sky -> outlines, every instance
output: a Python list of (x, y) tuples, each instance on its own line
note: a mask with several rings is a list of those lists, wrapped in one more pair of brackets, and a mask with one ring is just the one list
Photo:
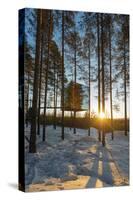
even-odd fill
[[(94, 82), (91, 82), (91, 112), (93, 112), (97, 113), (98, 109), (98, 102), (96, 97), (98, 93), (97, 84), (97, 80), (94, 84)], [(113, 101), (114, 99), (116, 100), (112, 102), (115, 103), (117, 102), (120, 108), (119, 112), (116, 112), (114, 109), (113, 112), (114, 118), (123, 118), (124, 116), (124, 103), (121, 97), (119, 100), (115, 95), (116, 85), (113, 85)], [(35, 39), (34, 34), (35, 34), (33, 30), (29, 31), (28, 32), (29, 23), (27, 19), (28, 15), (32, 15), (33, 9), (29, 9), (31, 10), (26, 10), (26, 28), (25, 30), (27, 35), (27, 39), (31, 46), (35, 47)], [(60, 51), (61, 49), (61, 30), (56, 28), (55, 29), (53, 34), (53, 38), (56, 42), (59, 47)], [(76, 21), (76, 28), (81, 36), (85, 35), (84, 34), (84, 30), (79, 27), (78, 23), (81, 22), (83, 13), (82, 12), (78, 12), (75, 19)], [(66, 56), (65, 57), (65, 65), (66, 77), (68, 78), (68, 82), (71, 81), (71, 77), (67, 76), (70, 74), (70, 66), (72, 69), (73, 65), (73, 64), (69, 62)], [(95, 54), (93, 55), (92, 53), (91, 60), (91, 73), (93, 76), (94, 70), (94, 68), (97, 64), (97, 60)], [(105, 111), (108, 116), (110, 115), (110, 102), (108, 98), (105, 103)], [(127, 114), (129, 118), (129, 96), (127, 99), (127, 109), (128, 113)], [(84, 80), (78, 80), (78, 78), (77, 79), (77, 83), (78, 82), (81, 84), (85, 85)], [(86, 108), (87, 110), (87, 104), (85, 103), (83, 103), (83, 108)], [(77, 66), (77, 77), (78, 77), (78, 73), (80, 74), (80, 71)], [(87, 63), (86, 66), (82, 66), (81, 69), (85, 67), (87, 67)], [(34, 21), (36, 27), (36, 23), (34, 19)], [(119, 88), (119, 84), (118, 82), (118, 86)], [(33, 19), (32, 16), (31, 18)], [(59, 100), (60, 102), (60, 97)], [(112, 67), (113, 69), (113, 66)]]

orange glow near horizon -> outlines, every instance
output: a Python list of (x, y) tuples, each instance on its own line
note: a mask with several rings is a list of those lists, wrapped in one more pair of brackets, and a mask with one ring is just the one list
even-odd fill
[(104, 112), (100, 112), (99, 114), (99, 118), (104, 119), (105, 117), (105, 113)]

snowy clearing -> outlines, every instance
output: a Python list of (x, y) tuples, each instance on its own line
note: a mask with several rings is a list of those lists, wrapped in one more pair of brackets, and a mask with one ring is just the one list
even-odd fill
[[(76, 129), (77, 133), (73, 135), (73, 129), (65, 128), (65, 139), (63, 142), (61, 139), (61, 128), (57, 126), (56, 130), (51, 126), (47, 126), (46, 131), (46, 142), (41, 141), (42, 137), (41, 134), (38, 138), (37, 143), (37, 153), (35, 154), (28, 153), (28, 142), (25, 143), (26, 150), (25, 157), (25, 177), (26, 191), (37, 191), (58, 190), (71, 189), (82, 188), (86, 188), (114, 186), (120, 186), (129, 184), (129, 137), (124, 135), (123, 131), (116, 131), (114, 135), (114, 141), (111, 140), (111, 133), (106, 134), (106, 147), (102, 147), (102, 144), (98, 140), (98, 134), (96, 128), (91, 128), (91, 136), (88, 136), (88, 131), (83, 129)], [(29, 138), (30, 131), (29, 127), (25, 129), (25, 133)], [(42, 125), (41, 128), (42, 131)]]

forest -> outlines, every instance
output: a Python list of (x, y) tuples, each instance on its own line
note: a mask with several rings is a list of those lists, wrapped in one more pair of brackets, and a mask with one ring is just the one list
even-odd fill
[(25, 9), (25, 17), (20, 17), (20, 32), (24, 23), (25, 29), (24, 35), (20, 40), (20, 50), (24, 44), (24, 99), (25, 107), (24, 105), (25, 124), (31, 123), (31, 129), (29, 152), (36, 152), (36, 138), (40, 133), (40, 125), (43, 125), (42, 141), (46, 141), (46, 125), (52, 125), (55, 130), (57, 125), (61, 127), (61, 137), (63, 141), (65, 137), (64, 127), (69, 127), (76, 135), (76, 128), (81, 128), (88, 129), (88, 135), (90, 135), (90, 127), (96, 127), (99, 131), (98, 139), (105, 146), (105, 136), (107, 131), (112, 131), (112, 141), (114, 137), (114, 130), (123, 130), (126, 136), (129, 130), (129, 108), (128, 104), (129, 96), (129, 15), (110, 14), (82, 12), (34, 9)]
[(129, 169), (129, 91), (129, 15), (71, 11), (38, 9), (31, 9), (27, 8), (22, 10), (19, 19), (19, 71), (25, 73), (20, 77), (19, 92), (19, 104), (22, 108), (24, 112), (24, 123), (25, 169), (25, 183), (29, 191), (54, 190), (109, 186), (128, 185)]

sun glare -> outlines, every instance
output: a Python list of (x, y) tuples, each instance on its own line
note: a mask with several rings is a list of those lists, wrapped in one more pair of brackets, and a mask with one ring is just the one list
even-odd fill
[(102, 119), (106, 118), (105, 117), (105, 113), (104, 112), (100, 112), (99, 117)]

